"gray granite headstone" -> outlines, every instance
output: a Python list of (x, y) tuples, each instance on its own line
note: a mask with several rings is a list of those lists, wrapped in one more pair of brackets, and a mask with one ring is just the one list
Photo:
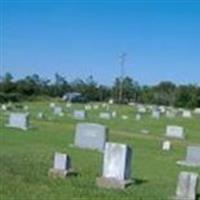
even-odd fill
[(70, 159), (68, 155), (61, 153), (56, 152), (54, 156), (54, 169), (59, 170), (68, 170), (70, 167)]
[(86, 111), (84, 110), (75, 110), (73, 113), (74, 120), (75, 119), (80, 120), (84, 120), (86, 117)]
[(113, 143), (106, 143), (105, 149), (104, 151), (103, 168), (102, 177), (98, 178), (97, 181), (98, 186), (112, 188), (112, 187), (117, 188), (124, 188), (130, 179), (131, 177), (131, 165), (132, 151), (130, 147), (125, 144)]
[(184, 139), (184, 131), (183, 127), (177, 126), (167, 126), (166, 131), (166, 136), (171, 138)]
[(188, 146), (187, 148), (186, 159), (183, 161), (178, 161), (177, 164), (184, 165), (184, 166), (199, 167), (200, 165), (200, 146)]
[(103, 119), (107, 119), (107, 120), (111, 119), (111, 114), (107, 112), (101, 112), (99, 115), (100, 118)]
[(13, 128), (19, 128), (25, 130), (29, 129), (28, 128), (29, 122), (29, 114), (27, 113), (10, 113), (8, 121), (8, 124), (5, 126)]
[(104, 126), (99, 124), (89, 123), (80, 123), (76, 125), (75, 140), (75, 146), (77, 146), (81, 148), (95, 149), (101, 151), (103, 151), (105, 146), (105, 143), (107, 139), (107, 128)]
[(198, 179), (198, 174), (190, 172), (180, 172), (178, 179), (177, 189), (176, 191), (176, 195), (175, 199), (178, 200), (196, 200), (197, 191)]
[(160, 111), (158, 110), (153, 110), (152, 113), (152, 118), (157, 119), (161, 118), (160, 117)]

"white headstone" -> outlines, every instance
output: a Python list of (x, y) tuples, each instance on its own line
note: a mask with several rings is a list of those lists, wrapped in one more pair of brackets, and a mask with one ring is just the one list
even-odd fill
[(50, 108), (54, 108), (55, 107), (55, 103), (51, 102), (49, 105)]
[(111, 114), (112, 118), (116, 118), (117, 114), (116, 111), (113, 111)]
[(156, 110), (153, 110), (152, 113), (152, 118), (157, 119), (161, 118), (160, 117), (160, 111)]
[(112, 143), (106, 143), (104, 154), (103, 171), (103, 177), (108, 178), (113, 178), (117, 180), (125, 180), (130, 178), (131, 174), (131, 159), (132, 153), (130, 147), (124, 144)]
[(186, 159), (182, 161), (178, 161), (177, 164), (184, 165), (184, 166), (199, 167), (200, 165), (200, 146), (188, 146), (187, 148)]
[(86, 114), (85, 110), (75, 110), (73, 113), (73, 115), (74, 119), (79, 120), (84, 120), (86, 118)]
[(53, 110), (55, 115), (62, 116), (63, 111), (61, 107), (57, 106), (56, 105), (53, 109), (55, 110)]
[(166, 131), (166, 136), (168, 137), (180, 139), (184, 139), (184, 131), (183, 127), (177, 126), (167, 126)]
[(196, 200), (198, 180), (198, 174), (190, 172), (186, 172), (182, 171), (184, 172), (180, 172), (178, 179), (178, 181), (176, 193), (176, 199), (179, 200)]
[(111, 119), (111, 114), (107, 112), (101, 112), (99, 115), (100, 118), (103, 119), (107, 119), (107, 120)]
[(187, 118), (191, 118), (192, 116), (192, 115), (191, 111), (185, 110), (184, 110), (182, 114), (182, 117)]
[(200, 108), (195, 108), (194, 110), (194, 114), (200, 114)]
[(65, 154), (56, 152), (54, 156), (54, 169), (59, 170), (68, 170), (70, 167), (70, 163), (69, 156)]
[(127, 120), (128, 118), (128, 116), (124, 115), (121, 116), (121, 117), (123, 120)]
[(136, 114), (136, 119), (137, 121), (141, 120), (141, 114)]
[(29, 118), (28, 119), (29, 114), (27, 113), (10, 113), (8, 121), (8, 124), (5, 126), (13, 128), (19, 128), (25, 130), (29, 129), (28, 128)]
[(169, 141), (164, 141), (162, 145), (162, 150), (165, 151), (170, 151), (171, 147), (171, 142)]

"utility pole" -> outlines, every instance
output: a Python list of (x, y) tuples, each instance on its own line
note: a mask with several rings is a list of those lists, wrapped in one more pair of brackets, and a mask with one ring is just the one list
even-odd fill
[(123, 101), (123, 86), (124, 72), (124, 67), (127, 54), (126, 53), (122, 53), (120, 56), (120, 62), (121, 74), (120, 81), (119, 85), (120, 83), (119, 88), (119, 103), (122, 103)]

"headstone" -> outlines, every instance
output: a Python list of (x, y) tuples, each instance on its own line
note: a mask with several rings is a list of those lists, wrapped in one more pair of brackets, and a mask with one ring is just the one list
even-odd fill
[(29, 121), (29, 116), (28, 118), (29, 114), (27, 113), (10, 113), (8, 121), (8, 124), (5, 126), (13, 128), (19, 128), (23, 130), (27, 130), (28, 129)]
[(117, 114), (116, 110), (115, 112), (114, 110), (111, 114), (112, 118), (116, 118)]
[(195, 108), (194, 110), (194, 114), (198, 114), (199, 116), (200, 112), (200, 108)]
[(146, 113), (146, 108), (143, 106), (139, 106), (138, 108), (138, 112), (140, 113), (144, 113), (142, 114)]
[(56, 152), (54, 155), (54, 160), (53, 169), (52, 167), (49, 171), (49, 176), (54, 178), (57, 177), (65, 178), (68, 174), (69, 175), (73, 173), (73, 170), (71, 168), (70, 157), (68, 155), (61, 153)]
[(85, 110), (91, 110), (92, 109), (91, 105), (85, 105)]
[(66, 108), (71, 108), (72, 104), (69, 102), (67, 103), (66, 104)]
[(58, 106), (56, 106), (52, 109), (55, 109), (53, 111), (55, 115), (62, 116), (64, 115), (62, 108)]
[(191, 118), (192, 116), (192, 115), (191, 111), (185, 110), (184, 110), (182, 114), (182, 117), (185, 118)]
[(165, 151), (170, 151), (171, 147), (171, 142), (169, 141), (164, 141), (162, 145), (162, 150)]
[(49, 105), (50, 108), (54, 108), (55, 107), (55, 103), (51, 102)]
[(166, 131), (166, 136), (171, 138), (184, 139), (184, 131), (183, 127), (177, 126), (167, 126)]
[(147, 135), (150, 133), (149, 130), (145, 129), (143, 129), (142, 128), (141, 133)]
[(73, 113), (73, 115), (74, 119), (79, 120), (85, 120), (86, 116), (86, 114), (85, 110), (75, 110)]
[(7, 110), (7, 106), (4, 104), (2, 104), (1, 108), (4, 112), (5, 111)]
[(26, 105), (24, 107), (25, 112), (26, 111), (30, 108)]
[(93, 109), (95, 110), (99, 109), (99, 105), (93, 105)]
[(200, 146), (188, 146), (187, 148), (186, 159), (183, 161), (178, 161), (177, 164), (185, 166), (198, 167), (200, 167)]
[(44, 119), (45, 117), (43, 112), (39, 112), (37, 115), (37, 118), (40, 119)]
[(141, 114), (136, 114), (136, 119), (137, 121), (141, 120)]
[(99, 124), (89, 123), (80, 123), (76, 125), (75, 140), (75, 146), (82, 148), (86, 148), (96, 150), (103, 151), (105, 146), (105, 142), (107, 141), (107, 128), (104, 126)]
[(128, 118), (128, 116), (124, 115), (121, 116), (121, 117), (123, 120), (127, 120)]
[(111, 98), (108, 103), (111, 104), (115, 103), (114, 102), (113, 98), (112, 100)]
[(190, 172), (186, 172), (184, 171), (179, 173), (178, 182), (176, 191), (176, 195), (175, 199), (178, 200), (196, 200), (197, 194), (198, 176), (198, 174)]
[(132, 152), (130, 147), (124, 144), (112, 143), (106, 143), (104, 154), (103, 167), (102, 177), (97, 178), (97, 184), (99, 187), (112, 188), (116, 188), (123, 189), (130, 184), (131, 184), (131, 179), (130, 181), (131, 175), (131, 162)]
[(166, 117), (169, 118), (175, 118), (176, 115), (175, 112), (167, 110), (166, 113)]
[(107, 112), (101, 112), (99, 115), (100, 118), (103, 119), (110, 120), (111, 118), (111, 114)]
[(153, 110), (152, 113), (152, 118), (157, 119), (161, 118), (160, 117), (160, 111), (158, 110)]
[(166, 110), (165, 106), (159, 106), (159, 109), (162, 114), (163, 114), (167, 111)]

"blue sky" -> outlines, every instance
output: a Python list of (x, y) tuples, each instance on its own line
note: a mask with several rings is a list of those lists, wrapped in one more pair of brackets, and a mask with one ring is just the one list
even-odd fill
[(179, 84), (185, 84), (189, 83), (200, 84), (200, 1), (119, 1), (114, 0), (106, 1), (101, 0), (87, 1), (50, 1), (46, 0), (38, 1), (18, 1), (0, 0), (1, 12), (1, 70), (4, 74), (7, 71), (11, 72), (16, 78), (20, 78), (26, 75), (36, 73), (43, 77), (47, 77), (52, 78), (56, 72), (71, 80), (77, 77), (85, 78), (91, 75), (100, 83), (107, 84), (111, 84), (115, 78), (120, 75), (119, 56), (122, 52), (128, 53), (125, 65), (125, 74), (130, 76), (142, 84), (155, 84), (163, 80), (169, 80)]

